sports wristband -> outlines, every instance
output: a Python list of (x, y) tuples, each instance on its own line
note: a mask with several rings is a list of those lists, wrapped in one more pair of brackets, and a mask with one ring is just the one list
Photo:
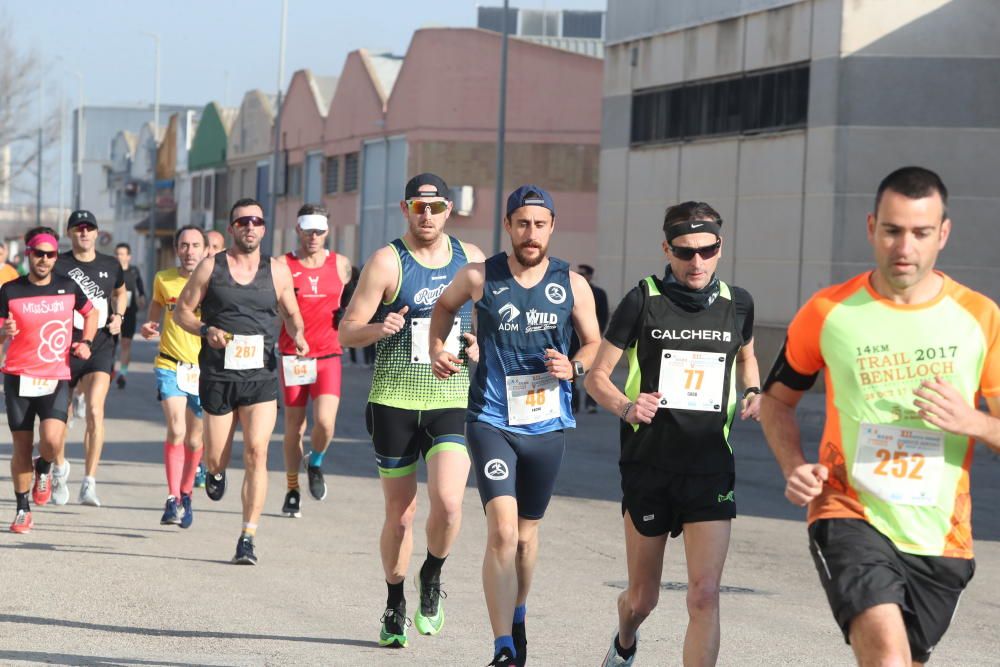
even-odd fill
[(620, 415), (620, 417), (623, 421), (627, 421), (627, 415), (634, 405), (634, 402), (629, 401), (626, 404)]
[(756, 386), (751, 386), (753, 387), (748, 387), (744, 390), (743, 395), (743, 399), (748, 398), (750, 394), (761, 394), (761, 389)]

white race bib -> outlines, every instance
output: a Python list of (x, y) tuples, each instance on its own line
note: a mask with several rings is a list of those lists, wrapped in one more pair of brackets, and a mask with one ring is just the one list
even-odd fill
[(225, 359), (224, 368), (228, 370), (249, 370), (263, 368), (264, 339), (263, 335), (233, 335), (233, 339), (228, 343), (225, 349)]
[(19, 389), (19, 395), (22, 397), (37, 397), (51, 395), (56, 390), (59, 381), (56, 379), (48, 379), (25, 376), (20, 376)]
[(927, 506), (937, 502), (944, 465), (944, 432), (861, 423), (859, 427), (857, 447), (851, 476), (858, 487), (888, 502), (904, 505)]
[(315, 383), (317, 379), (317, 360), (314, 358), (306, 358), (293, 355), (285, 355), (282, 357), (284, 377), (284, 382), (286, 386), (294, 386), (309, 385)]
[(197, 396), (199, 393), (200, 368), (197, 364), (189, 364), (178, 361), (176, 369), (176, 379), (178, 388), (185, 393)]
[(562, 417), (559, 379), (547, 372), (530, 375), (506, 376), (506, 385), (508, 416), (508, 424), (513, 425), (524, 425)]
[(679, 409), (715, 412), (721, 411), (725, 378), (726, 357), (724, 353), (670, 350), (662, 350), (658, 388), (661, 395), (659, 408)]
[[(430, 318), (412, 318), (410, 326), (411, 336), (411, 362), (417, 364), (428, 364), (432, 363), (429, 353), (429, 332)], [(457, 356), (460, 350), (461, 319), (456, 316), (451, 330), (445, 342), (445, 350)]]

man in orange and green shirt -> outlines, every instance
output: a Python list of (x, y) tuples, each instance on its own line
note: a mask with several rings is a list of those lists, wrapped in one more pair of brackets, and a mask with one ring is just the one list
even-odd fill
[[(786, 340), (767, 381), (760, 415), (766, 436), (787, 481), (786, 496), (793, 504), (808, 505), (810, 549), (835, 617), (860, 664), (923, 664), (946, 631), (962, 593), (974, 573), (969, 475), (975, 439), (1000, 452), (1000, 311), (993, 301), (933, 269), (952, 229), (947, 214), (947, 189), (937, 174), (919, 167), (904, 167), (887, 176), (878, 187), (874, 212), (867, 217), (867, 233), (874, 250), (876, 269), (816, 293), (791, 321)], [(827, 419), (816, 464), (804, 459), (794, 407), (824, 369)], [(980, 396), (986, 399), (989, 415), (976, 409)]]

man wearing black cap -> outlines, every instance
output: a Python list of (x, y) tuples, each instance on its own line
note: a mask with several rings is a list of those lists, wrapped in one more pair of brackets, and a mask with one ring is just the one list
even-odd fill
[[(127, 295), (122, 267), (115, 257), (96, 252), (98, 229), (96, 217), (88, 210), (77, 210), (71, 213), (67, 223), (67, 232), (73, 248), (61, 254), (55, 266), (56, 275), (70, 278), (78, 284), (98, 311), (98, 332), (94, 339), (90, 357), (86, 359), (70, 357), (71, 373), (70, 387), (74, 388), (79, 384), (87, 404), (84, 442), (85, 458), (85, 471), (78, 498), (80, 503), (95, 506), (101, 506), (96, 491), (96, 473), (104, 442), (104, 407), (115, 359), (116, 345), (127, 303)], [(76, 342), (82, 338), (83, 317), (75, 316), (73, 338)], [(69, 498), (63, 487), (53, 489), (53, 502), (63, 504)], [(69, 471), (62, 460), (57, 462), (60, 468)]]
[[(443, 233), (452, 209), (449, 188), (441, 177), (425, 172), (409, 180), (400, 208), (408, 226), (404, 235), (375, 252), (366, 263), (340, 327), (341, 343), (352, 348), (378, 344), (366, 418), (385, 498), (385, 517), (379, 546), (389, 594), (378, 643), (383, 646), (406, 647), (406, 608), (403, 590), (412, 548), (417, 485), (415, 471), (421, 454), (427, 466), (430, 509), (427, 524), (427, 555), (419, 575), (420, 604), (413, 621), (420, 634), (437, 634), (444, 623), (440, 571), (460, 528), (462, 502), (470, 465), (465, 443), (464, 423), (469, 381), (466, 366), (446, 383), (439, 382), (432, 374), (427, 342), (429, 319), (435, 303), (463, 265), (484, 260), (480, 249)], [(466, 343), (471, 340), (471, 307), (452, 317), (447, 346), (457, 356), (466, 358)]]
[[(472, 300), (476, 305), (479, 362), (470, 384), (466, 432), (488, 525), (488, 539), (483, 566), (483, 586), (494, 636), (494, 665), (524, 665), (526, 661), (526, 602), (538, 552), (538, 527), (550, 500), (565, 445), (565, 429), (576, 427), (571, 405), (571, 383), (580, 380), (601, 342), (592, 291), (583, 277), (569, 270), (567, 262), (546, 256), (556, 212), (551, 196), (539, 186), (527, 185), (517, 189), (508, 197), (505, 224), (514, 254), (501, 253), (463, 268), (436, 304), (431, 324), (430, 349), (435, 376), (447, 381), (463, 369), (462, 361), (446, 348), (446, 335), (453, 317)], [(577, 331), (582, 345), (573, 359), (568, 356), (571, 332)]]
[[(625, 667), (634, 664), (639, 626), (657, 604), (664, 553), (668, 538), (683, 533), (688, 572), (687, 606), (689, 621), (682, 654), (684, 665), (715, 665), (720, 645), (719, 585), (729, 544), (731, 521), (735, 516), (734, 461), (728, 434), (739, 402), (741, 419), (758, 419), (760, 404), (759, 373), (753, 350), (753, 300), (747, 291), (721, 282), (715, 274), (722, 248), (721, 217), (708, 203), (691, 201), (666, 209), (663, 249), (669, 263), (663, 277), (648, 276), (626, 295), (614, 313), (585, 386), (598, 403), (622, 419), (620, 466), (629, 586), (618, 598), (619, 624), (603, 662), (604, 667)], [(623, 394), (609, 378), (623, 353), (629, 356), (629, 379)], [(738, 394), (734, 374), (738, 371), (743, 390)], [(662, 658), (655, 663), (679, 662), (676, 656)]]

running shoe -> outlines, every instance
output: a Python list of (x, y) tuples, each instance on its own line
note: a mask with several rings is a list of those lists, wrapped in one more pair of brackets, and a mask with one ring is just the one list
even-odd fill
[(300, 505), (300, 492), (296, 489), (291, 489), (287, 491), (282, 508), (282, 513), (288, 517), (299, 518), (301, 517)]
[(204, 488), (206, 484), (206, 470), (203, 462), (199, 462), (196, 472), (194, 483), (194, 487), (199, 488)]
[(160, 521), (161, 525), (178, 525), (181, 523), (183, 510), (179, 506), (176, 498), (171, 495), (166, 500), (163, 514)]
[(379, 645), (384, 647), (397, 648), (405, 648), (407, 644), (406, 628), (410, 625), (410, 621), (405, 617), (405, 606), (398, 609), (394, 609), (390, 607), (386, 609), (381, 618), (381, 626), (379, 640)]
[(33, 464), (34, 474), (34, 481), (32, 489), (32, 498), (35, 505), (40, 506), (46, 505), (49, 501), (52, 495), (52, 473), (40, 474), (37, 470), (37, 457)]
[(32, 529), (33, 525), (32, 515), (30, 511), (18, 510), (16, 514), (15, 519), (10, 526), (10, 531), (14, 533), (27, 533)]
[(492, 662), (487, 665), (487, 667), (499, 666), (508, 667), (517, 667), (520, 663), (516, 661), (510, 649), (504, 646), (495, 656)]
[(119, 373), (116, 381), (118, 389), (124, 389), (126, 385), (126, 377)]
[(257, 557), (255, 553), (253, 538), (248, 536), (241, 536), (237, 543), (236, 552), (231, 563), (243, 565), (257, 565)]
[(97, 507), (102, 506), (96, 494), (96, 480), (91, 480), (87, 478), (84, 478), (79, 492), (78, 501), (81, 504)]
[[(630, 667), (634, 664), (636, 652), (635, 652), (627, 659), (620, 656), (616, 648), (616, 642), (618, 635), (617, 630), (612, 638), (611, 644), (602, 664), (602, 667)], [(638, 638), (638, 632), (636, 635), (634, 647), (637, 648)]]
[(420, 601), (419, 607), (414, 617), (414, 625), (420, 634), (427, 635), (435, 635), (439, 633), (443, 626), (445, 618), (441, 599), (447, 597), (446, 593), (442, 590), (438, 581), (424, 582), (418, 577), (418, 585)]
[(181, 519), (180, 526), (183, 529), (190, 528), (193, 522), (192, 496), (189, 494), (183, 494), (182, 492), (181, 501), (183, 514)]
[(512, 635), (517, 659), (523, 667), (527, 662), (527, 648), (525, 623), (512, 623)]
[(308, 483), (310, 492), (314, 499), (321, 501), (324, 500), (327, 494), (327, 486), (320, 466), (308, 466), (307, 471)]
[(218, 501), (222, 499), (226, 489), (226, 473), (223, 469), (220, 473), (214, 475), (210, 474), (206, 474), (205, 488), (207, 496), (214, 501)]
[(52, 478), (51, 483), (52, 492), (51, 497), (52, 502), (56, 505), (64, 505), (68, 503), (70, 495), (68, 483), (70, 471), (70, 464), (68, 460), (61, 466), (57, 466), (53, 463), (51, 471)]

